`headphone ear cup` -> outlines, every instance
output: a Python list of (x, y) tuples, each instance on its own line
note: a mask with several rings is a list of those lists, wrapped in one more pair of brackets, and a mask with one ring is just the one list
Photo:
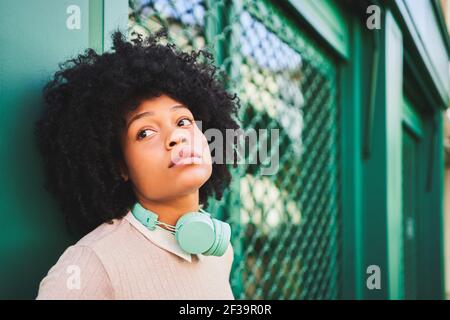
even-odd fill
[(231, 229), (229, 224), (218, 220), (213, 218), (212, 220), (214, 224), (215, 228), (215, 239), (214, 243), (210, 249), (204, 255), (221, 256), (225, 253), (229, 243), (231, 236)]
[(182, 216), (177, 223), (176, 228), (176, 239), (182, 249), (187, 252), (193, 254), (197, 254), (202, 253), (212, 246), (215, 240), (215, 235), (213, 222), (211, 220), (208, 216), (198, 212), (194, 212)]
[(222, 227), (220, 224), (216, 219), (211, 219), (214, 225), (215, 236), (213, 245), (203, 254), (206, 255), (215, 255), (215, 251), (216, 252), (218, 247), (221, 240), (221, 231)]
[(221, 240), (216, 250), (215, 255), (218, 256), (223, 256), (226, 251), (230, 242), (231, 234), (231, 228), (229, 224), (221, 221), (218, 222), (222, 225)]

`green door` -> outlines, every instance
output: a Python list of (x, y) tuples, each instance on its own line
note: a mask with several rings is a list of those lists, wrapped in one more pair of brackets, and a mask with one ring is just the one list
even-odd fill
[(56, 204), (44, 190), (40, 158), (37, 153), (33, 133), (33, 125), (41, 110), (41, 91), (43, 85), (57, 69), (59, 63), (82, 51), (89, 46), (101, 51), (108, 46), (109, 42), (106, 36), (114, 27), (127, 27), (127, 0), (73, 0), (69, 1), (61, 0), (20, 1), (2, 0), (0, 5), (0, 98), (0, 220), (0, 299), (20, 299), (35, 298), (39, 282), (67, 246), (73, 241), (66, 232), (65, 226)]
[(421, 145), (423, 138), (422, 122), (419, 116), (409, 103), (405, 101), (403, 110), (402, 151), (403, 170), (402, 175), (403, 179), (403, 227), (404, 281), (405, 299), (418, 299), (418, 269), (419, 257), (418, 234), (421, 201), (420, 182), (421, 162)]

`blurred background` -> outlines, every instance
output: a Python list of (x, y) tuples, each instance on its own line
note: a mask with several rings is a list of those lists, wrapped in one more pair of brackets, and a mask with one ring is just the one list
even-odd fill
[[(23, 1), (1, 0), (0, 5), (0, 288), (0, 299), (35, 299), (40, 281), (65, 249), (77, 240), (69, 236), (56, 203), (44, 190), (41, 163), (34, 143), (32, 128), (42, 109), (41, 90), (59, 63), (91, 47), (99, 53), (110, 50), (112, 30), (119, 28), (133, 38), (133, 30), (144, 35), (167, 26), (171, 40), (185, 50), (204, 48), (213, 53), (216, 65), (227, 75), (226, 87), (239, 95), (242, 107), (239, 116), (243, 129), (280, 129), (279, 141), (270, 144), (271, 153), (279, 152), (279, 171), (274, 175), (261, 175), (264, 164), (251, 164), (251, 158), (261, 145), (249, 146), (246, 163), (233, 170), (233, 182), (221, 201), (215, 201), (208, 209), (213, 215), (230, 223), (235, 254), (230, 281), (236, 299), (441, 299), (450, 298), (450, 116), (449, 105), (450, 1), (426, 0), (182, 0), (49, 0)], [(380, 288), (370, 289), (371, 266), (379, 267)]]

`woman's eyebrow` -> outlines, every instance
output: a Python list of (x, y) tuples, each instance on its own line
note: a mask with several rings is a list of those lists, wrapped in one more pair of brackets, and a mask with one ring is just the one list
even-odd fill
[[(155, 114), (154, 111), (147, 111), (145, 112), (144, 112), (134, 116), (129, 122), (127, 126), (127, 131), (132, 123), (133, 122), (143, 117), (149, 116), (153, 116)], [(173, 110), (184, 108), (189, 109), (187, 106), (178, 104), (180, 105), (175, 105), (170, 108), (170, 111), (175, 111)]]

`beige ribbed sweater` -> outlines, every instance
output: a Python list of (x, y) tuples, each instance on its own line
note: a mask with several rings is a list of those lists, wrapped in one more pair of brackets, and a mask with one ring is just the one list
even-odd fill
[(197, 255), (192, 255), (192, 261), (190, 262), (152, 242), (144, 230), (134, 223), (131, 212), (123, 219), (115, 219), (112, 224), (104, 223), (65, 251), (40, 284), (37, 299), (194, 299), (219, 299), (234, 300), (229, 281), (231, 267), (233, 260), (233, 248), (230, 243), (225, 254), (221, 257), (209, 256), (202, 256), (200, 261)]

